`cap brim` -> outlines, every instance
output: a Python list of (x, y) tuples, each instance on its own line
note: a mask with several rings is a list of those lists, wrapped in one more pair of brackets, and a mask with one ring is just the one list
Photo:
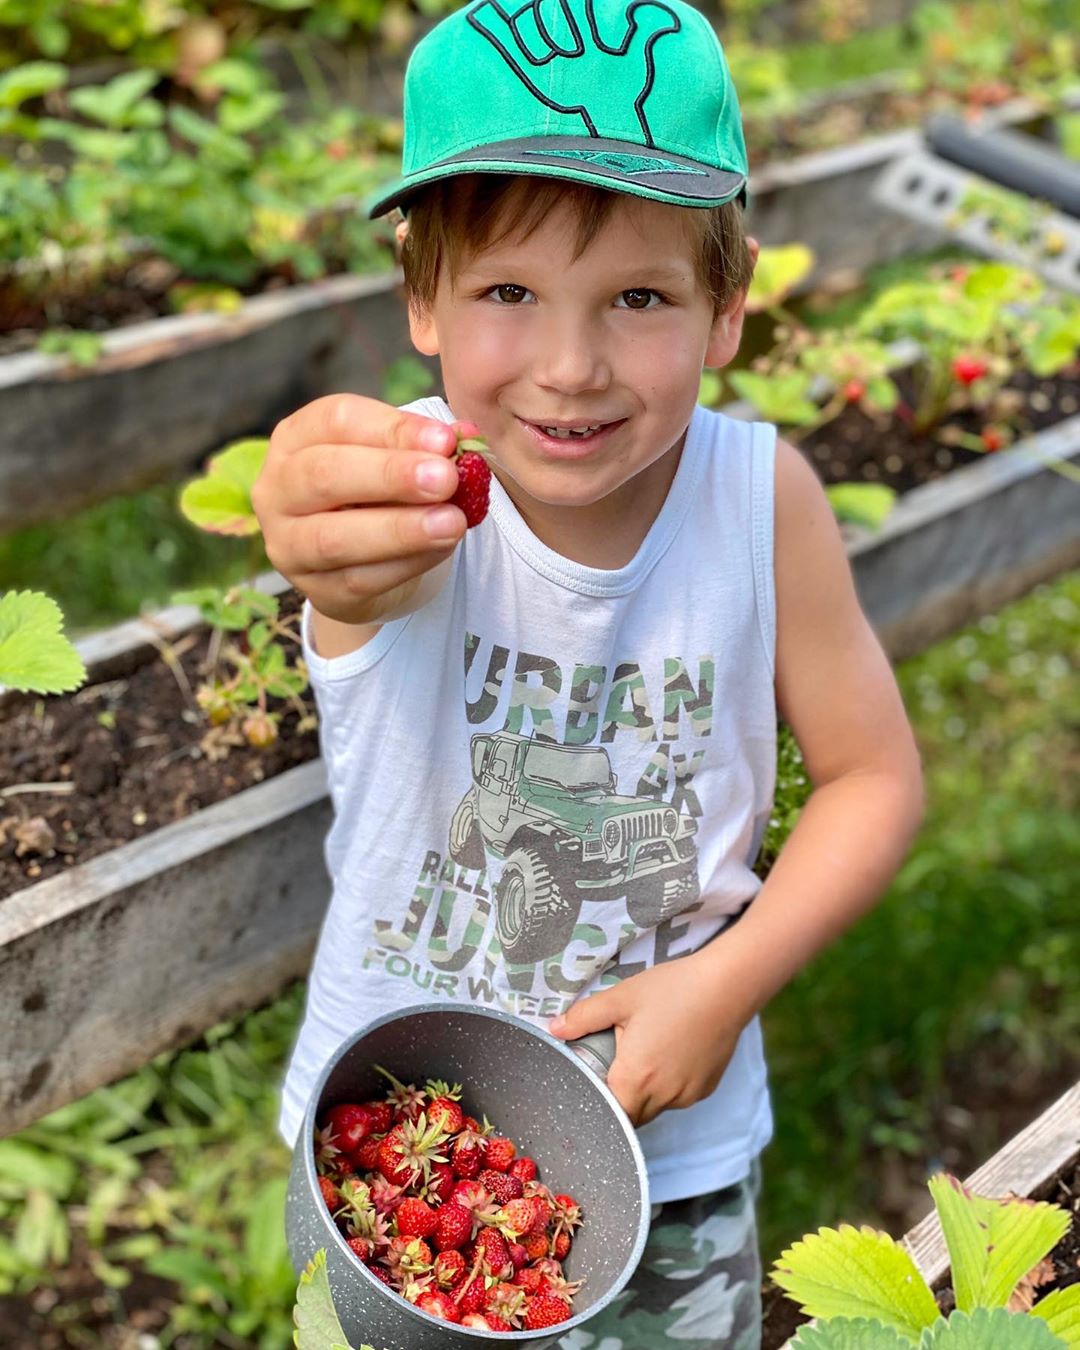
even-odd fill
[(590, 137), (555, 136), (542, 138), (524, 138), (473, 148), (397, 180), (372, 199), (367, 212), (374, 219), (397, 207), (406, 207), (409, 199), (420, 187), (437, 180), (468, 173), (505, 173), (531, 175), (579, 182), (668, 203), (698, 208), (722, 205), (745, 193), (747, 175), (709, 166), (663, 150), (651, 150), (638, 144)]

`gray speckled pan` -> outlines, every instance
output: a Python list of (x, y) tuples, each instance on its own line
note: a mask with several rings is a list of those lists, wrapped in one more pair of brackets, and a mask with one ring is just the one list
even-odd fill
[[(326, 1248), (329, 1280), (343, 1327), (354, 1347), (366, 1342), (381, 1350), (439, 1350), (495, 1342), (547, 1346), (609, 1303), (630, 1278), (642, 1254), (650, 1220), (645, 1164), (632, 1126), (599, 1075), (610, 1061), (611, 1032), (584, 1039), (580, 1055), (528, 1023), (498, 1011), (448, 1003), (428, 1003), (376, 1020), (339, 1048), (316, 1083), (295, 1148), (286, 1205), (286, 1234), (292, 1262), (299, 1273), (319, 1248)], [(464, 1107), (486, 1115), (540, 1165), (540, 1177), (557, 1191), (571, 1193), (583, 1208), (583, 1222), (566, 1263), (568, 1278), (585, 1280), (574, 1302), (576, 1316), (553, 1331), (501, 1333), (468, 1329), (429, 1316), (387, 1289), (355, 1260), (321, 1200), (311, 1147), (316, 1119), (332, 1105), (384, 1095), (385, 1083), (373, 1070), (379, 1063), (404, 1081), (422, 1083), (434, 1075), (465, 1086)]]

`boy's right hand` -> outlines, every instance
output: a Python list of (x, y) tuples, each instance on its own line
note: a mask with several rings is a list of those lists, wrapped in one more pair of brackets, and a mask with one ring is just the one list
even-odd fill
[(473, 435), (477, 429), (470, 423), (445, 424), (360, 395), (336, 394), (316, 399), (280, 422), (273, 430), (266, 459), (251, 495), (271, 564), (307, 597), (318, 612), (348, 625), (374, 624), (407, 604), (424, 574), (447, 558), (466, 531), (465, 513), (449, 503), (459, 477), (450, 458), (457, 444), (456, 430)]

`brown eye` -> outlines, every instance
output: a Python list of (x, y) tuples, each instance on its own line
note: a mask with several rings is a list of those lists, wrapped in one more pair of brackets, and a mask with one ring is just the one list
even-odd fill
[(621, 296), (627, 308), (638, 310), (644, 310), (650, 308), (652, 298), (657, 294), (649, 289), (632, 289), (621, 292)]
[(525, 287), (513, 284), (503, 284), (496, 287), (495, 291), (501, 303), (512, 304), (519, 304), (528, 293)]

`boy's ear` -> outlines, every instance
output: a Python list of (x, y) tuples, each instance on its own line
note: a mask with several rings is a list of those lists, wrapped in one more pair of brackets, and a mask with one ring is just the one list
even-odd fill
[[(747, 294), (747, 288), (742, 288), (734, 297), (725, 309), (715, 317), (703, 363), (705, 367), (719, 369), (730, 363), (736, 355), (741, 339)], [(752, 262), (756, 265), (761, 246), (755, 238), (748, 237), (746, 241)]]
[(408, 307), (408, 315), (411, 341), (416, 349), (423, 355), (432, 357), (439, 353), (439, 344), (434, 317), (430, 309), (419, 309), (411, 300)]

